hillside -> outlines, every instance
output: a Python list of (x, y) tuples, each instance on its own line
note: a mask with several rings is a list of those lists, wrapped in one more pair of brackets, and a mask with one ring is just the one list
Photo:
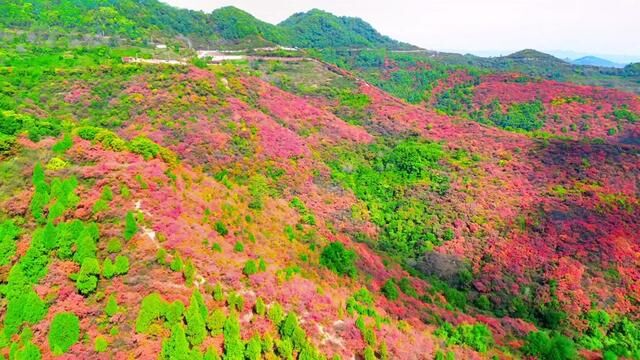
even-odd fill
[[(107, 1), (64, 0), (55, 2), (39, 0), (11, 0), (0, 3), (0, 25), (5, 28), (27, 30), (34, 33), (57, 31), (60, 37), (71, 31), (85, 35), (90, 34), (113, 37), (134, 41), (138, 45), (153, 41), (188, 43), (196, 47), (219, 47), (241, 44), (247, 47), (257, 47), (277, 44), (305, 48), (323, 48), (332, 47), (411, 48), (409, 44), (404, 44), (381, 35), (362, 19), (337, 17), (329, 13), (316, 10), (303, 14), (296, 14), (279, 25), (268, 24), (235, 7), (224, 7), (207, 14), (202, 12), (175, 8), (156, 0), (137, 1), (131, 0)], [(317, 32), (321, 29), (331, 32), (331, 36)]]
[(304, 48), (371, 48), (382, 47), (392, 49), (410, 49), (412, 46), (398, 42), (380, 34), (370, 25), (359, 18), (337, 17), (329, 13), (315, 9), (308, 12), (295, 14), (278, 25), (280, 27), (290, 32), (291, 36), (290, 44)]
[[(583, 85), (607, 87), (640, 94), (640, 73), (626, 70), (622, 68), (594, 66), (585, 66), (572, 64), (547, 54), (534, 50), (524, 50), (507, 56), (495, 57), (482, 57), (466, 54), (424, 52), (423, 54), (414, 54), (413, 57), (431, 57), (421, 61), (428, 62), (434, 60), (452, 66), (474, 67), (492, 72), (515, 72), (525, 74), (531, 77), (542, 78), (548, 80), (567, 82)], [(630, 64), (625, 68), (630, 70)]]
[[(0, 4), (0, 16), (12, 41), (0, 41), (0, 357), (10, 359), (318, 359), (528, 359), (555, 360), (640, 358), (640, 98), (632, 92), (552, 80), (511, 70), (478, 65), (486, 60), (451, 54), (392, 51), (396, 44), (357, 19), (339, 18), (318, 10), (298, 14), (278, 25), (269, 25), (236, 8), (226, 7), (207, 14), (171, 8), (154, 1), (63, 1), (26, 4), (18, 0)], [(166, 50), (134, 39), (152, 34), (159, 37), (192, 34), (192, 40), (226, 45), (303, 43), (319, 49), (294, 57), (263, 55), (209, 64), (179, 40)], [(573, 67), (546, 54), (527, 50), (496, 61)], [(64, 19), (93, 11), (118, 13), (112, 28), (94, 18), (78, 25)], [(623, 71), (631, 75), (638, 66), (628, 65)]]

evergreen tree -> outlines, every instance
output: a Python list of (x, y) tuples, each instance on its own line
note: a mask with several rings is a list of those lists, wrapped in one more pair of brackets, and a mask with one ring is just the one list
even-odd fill
[(128, 241), (132, 239), (135, 234), (137, 233), (138, 229), (137, 225), (133, 212), (129, 212), (126, 214), (125, 223), (124, 238)]
[(109, 317), (113, 316), (118, 310), (118, 305), (115, 296), (111, 294), (108, 299), (105, 308), (105, 314)]
[(240, 336), (240, 326), (236, 312), (232, 312), (227, 318), (224, 325), (223, 332), (224, 338), (225, 360), (244, 360), (244, 345)]
[(186, 322), (187, 323), (186, 334), (189, 341), (193, 345), (200, 345), (204, 340), (207, 334), (205, 323), (205, 321), (202, 315), (199, 302), (192, 296), (190, 305), (187, 309), (185, 316)]
[(63, 312), (55, 315), (51, 323), (48, 338), (49, 346), (54, 355), (60, 355), (67, 352), (79, 339), (80, 334), (79, 321), (78, 317), (75, 314), (67, 312)]
[(171, 335), (169, 339), (163, 341), (161, 351), (160, 358), (164, 360), (191, 360), (189, 345), (186, 338), (184, 329), (181, 324), (177, 324), (172, 327)]

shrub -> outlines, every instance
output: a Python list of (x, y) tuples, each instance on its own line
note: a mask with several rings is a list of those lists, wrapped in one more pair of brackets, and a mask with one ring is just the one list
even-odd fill
[(161, 248), (157, 250), (156, 257), (156, 261), (161, 265), (166, 265), (166, 261), (167, 253), (165, 249)]
[(160, 152), (160, 146), (151, 140), (145, 137), (136, 137), (127, 145), (130, 151), (136, 154), (142, 155), (145, 160), (149, 160), (157, 156)]
[(16, 138), (13, 136), (4, 134), (0, 134), (0, 155), (8, 153), (13, 149), (16, 143)]
[(62, 140), (61, 140), (55, 144), (52, 148), (53, 152), (57, 153), (58, 154), (63, 154), (73, 146), (73, 142), (72, 138), (69, 134), (65, 134)]
[(280, 325), (279, 327), (280, 333), (282, 337), (288, 337), (288, 338), (292, 337), (295, 330), (298, 326), (298, 320), (295, 314), (291, 312), (289, 312), (286, 316), (284, 320)]
[(416, 290), (408, 278), (401, 278), (398, 284), (402, 292), (409, 296), (413, 297), (417, 297), (418, 295)]
[(137, 233), (138, 229), (137, 225), (133, 212), (128, 212), (125, 219), (125, 224), (124, 237), (127, 241), (131, 240), (136, 233)]
[(266, 311), (266, 306), (262, 298), (258, 297), (256, 300), (256, 302), (254, 308), (256, 314), (259, 315), (264, 315)]
[(629, 122), (633, 123), (637, 122), (640, 118), (640, 115), (636, 114), (630, 110), (629, 109), (627, 105), (623, 105), (623, 106), (615, 108), (613, 112), (613, 116), (618, 120), (626, 120)]
[(97, 248), (96, 241), (99, 235), (98, 228), (94, 223), (90, 225), (85, 227), (81, 232), (76, 241), (76, 251), (73, 257), (74, 261), (80, 264), (87, 258), (95, 258), (96, 256)]
[(347, 275), (351, 277), (355, 276), (357, 271), (354, 263), (356, 259), (356, 255), (354, 251), (345, 249), (343, 244), (339, 242), (333, 242), (326, 247), (325, 247), (321, 254), (320, 263), (331, 270), (340, 275)]
[(255, 261), (251, 260), (248, 260), (245, 264), (243, 271), (244, 274), (248, 276), (250, 276), (256, 274), (258, 270), (256, 265)]
[(129, 261), (128, 257), (121, 255), (117, 255), (115, 261), (115, 274), (118, 275), (124, 275), (128, 273), (129, 269)]
[(373, 350), (370, 346), (367, 346), (365, 349), (363, 356), (364, 360), (375, 360), (376, 358), (375, 354)]
[(48, 338), (49, 346), (52, 352), (56, 355), (60, 355), (67, 352), (79, 339), (80, 331), (78, 318), (74, 313), (64, 312), (55, 315), (51, 323)]
[(219, 221), (216, 221), (214, 225), (214, 228), (217, 233), (222, 236), (224, 236), (228, 235), (229, 232), (226, 226), (223, 222)]
[(18, 114), (12, 111), (0, 111), (0, 133), (8, 135), (15, 135), (23, 128), (24, 124), (29, 117), (25, 115)]
[(110, 186), (108, 185), (107, 185), (103, 187), (101, 194), (100, 199), (107, 201), (112, 201), (113, 199), (113, 192)]
[(486, 325), (482, 324), (477, 324), (471, 325), (467, 324), (463, 324), (457, 327), (453, 327), (450, 323), (446, 322), (436, 330), (435, 334), (444, 338), (449, 345), (466, 345), (480, 352), (486, 352), (493, 343), (493, 335)]
[(94, 350), (99, 353), (105, 352), (107, 349), (109, 344), (105, 337), (99, 335), (95, 338), (94, 343)]
[(48, 191), (46, 187), (36, 185), (35, 192), (33, 196), (31, 201), (30, 206), (31, 213), (35, 220), (42, 224), (45, 222), (44, 213), (44, 207), (48, 204), (50, 200), (50, 196)]
[(535, 356), (542, 360), (566, 360), (577, 359), (578, 357), (577, 351), (574, 343), (569, 339), (559, 334), (555, 334), (551, 336), (546, 332), (541, 331), (539, 332), (530, 332), (526, 338), (526, 342), (522, 349), (525, 354)]
[(234, 246), (234, 251), (237, 252), (243, 252), (244, 250), (244, 246), (241, 241), (237, 241)]
[(99, 142), (105, 149), (115, 151), (122, 151), (126, 149), (126, 142), (122, 139), (112, 132), (106, 130), (102, 130), (95, 136), (95, 140)]
[(386, 298), (390, 300), (394, 300), (398, 299), (399, 295), (398, 288), (393, 279), (388, 279), (385, 283), (381, 289), (382, 292)]
[(102, 130), (101, 128), (89, 126), (84, 126), (86, 127), (81, 127), (77, 129), (76, 130), (76, 134), (81, 138), (85, 140), (91, 141), (95, 139), (96, 135)]
[(109, 208), (108, 202), (102, 199), (98, 199), (94, 204), (92, 208), (92, 212), (93, 214), (97, 214), (104, 211), (108, 210)]
[(120, 252), (122, 249), (122, 244), (120, 240), (116, 238), (113, 238), (108, 241), (106, 251), (112, 254)]
[(283, 359), (292, 360), (293, 358), (293, 344), (291, 340), (292, 339), (286, 338), (276, 342), (276, 346), (278, 351), (278, 355)]

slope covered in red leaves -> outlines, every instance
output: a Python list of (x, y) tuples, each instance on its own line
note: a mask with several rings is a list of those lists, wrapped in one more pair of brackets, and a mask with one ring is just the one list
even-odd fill
[[(607, 351), (632, 352), (640, 297), (639, 216), (640, 166), (633, 119), (608, 119), (616, 109), (622, 117), (638, 113), (638, 97), (621, 92), (548, 82), (513, 82), (506, 76), (484, 76), (474, 87), (468, 110), (497, 111), (486, 107), (498, 100), (501, 111), (509, 112), (510, 105), (540, 101), (547, 117), (543, 131), (561, 135), (561, 129), (588, 112), (590, 127), (577, 136), (542, 136), (509, 130), (427, 104), (411, 105), (344, 72), (338, 73), (315, 61), (278, 70), (273, 64), (168, 67), (121, 63), (117, 60), (94, 66), (71, 66), (49, 73), (19, 66), (5, 71), (17, 99), (2, 115), (7, 124), (19, 124), (1, 155), (3, 174), (0, 189), (1, 308), (3, 357), (38, 353), (44, 358), (175, 358), (180, 352), (188, 358), (289, 358), (394, 358), (403, 359), (521, 357), (532, 355), (530, 333), (560, 336), (583, 355), (595, 357)], [(51, 334), (69, 312), (80, 322), (68, 325), (70, 336), (60, 339)], [(29, 89), (18, 86), (25, 73), (37, 79)], [(467, 84), (470, 79), (460, 72), (452, 87)], [(620, 132), (604, 138), (601, 131), (619, 125)], [(448, 85), (443, 81), (431, 96), (446, 93)], [(604, 314), (610, 319), (594, 325), (593, 314)]]

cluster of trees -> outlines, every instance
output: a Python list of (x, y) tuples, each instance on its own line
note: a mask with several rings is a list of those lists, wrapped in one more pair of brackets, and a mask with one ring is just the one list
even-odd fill
[(499, 127), (507, 129), (516, 130), (533, 131), (541, 129), (545, 125), (544, 106), (540, 100), (531, 102), (511, 104), (507, 109), (506, 113), (502, 111), (502, 107), (496, 99), (490, 106), (491, 110), (490, 111), (489, 122)]
[(29, 139), (36, 142), (43, 137), (50, 136), (58, 136), (61, 131), (61, 125), (59, 120), (51, 118), (45, 119), (39, 119), (29, 115), (16, 113), (16, 112), (9, 110), (2, 111), (0, 107), (0, 156), (10, 153), (16, 143), (16, 136), (22, 133), (26, 133)]
[(449, 179), (440, 172), (440, 161), (445, 155), (440, 144), (425, 142), (411, 138), (388, 144), (376, 144), (350, 151), (345, 151), (337, 154), (337, 158), (328, 162), (333, 170), (332, 175), (334, 179), (352, 189), (357, 197), (365, 203), (370, 219), (382, 229), (378, 243), (381, 249), (387, 251), (390, 255), (405, 259), (418, 257), (443, 241), (443, 235), (430, 220), (435, 209), (422, 198), (410, 195), (412, 188), (428, 186), (431, 190), (439, 194), (445, 194), (449, 187)]
[(332, 242), (323, 249), (320, 258), (320, 264), (328, 268), (339, 275), (346, 275), (351, 277), (355, 277), (357, 273), (357, 269), (355, 265), (355, 261), (357, 256), (353, 250), (347, 250), (341, 242)]
[(625, 120), (629, 122), (634, 123), (640, 120), (640, 115), (630, 110), (627, 105), (625, 105), (618, 107), (614, 108), (613, 112), (613, 116), (618, 120)]
[(468, 346), (479, 352), (485, 352), (492, 346), (494, 342), (492, 333), (486, 325), (482, 324), (462, 324), (458, 326), (454, 326), (447, 322), (445, 322), (436, 330), (435, 334), (445, 339), (447, 344), (464, 345)]
[[(157, 293), (150, 294), (142, 300), (136, 323), (136, 331), (140, 333), (156, 332), (158, 327), (166, 327), (171, 329), (171, 336), (163, 341), (160, 357), (164, 359), (171, 359), (195, 356), (207, 359), (221, 359), (214, 348), (208, 348), (204, 354), (200, 353), (199, 347), (209, 335), (214, 336), (222, 334), (224, 339), (224, 358), (241, 360), (248, 359), (258, 359), (267, 354), (276, 354), (282, 358), (292, 358), (309, 359), (322, 359), (321, 355), (309, 341), (295, 314), (285, 312), (277, 302), (267, 308), (262, 299), (257, 299), (254, 311), (257, 316), (267, 316), (277, 329), (281, 338), (275, 339), (268, 335), (262, 337), (255, 335), (247, 341), (243, 340), (237, 307), (231, 306), (227, 313), (221, 306), (210, 312), (201, 293), (197, 289), (193, 291), (188, 308), (180, 300), (169, 304)], [(214, 292), (214, 300), (219, 301), (223, 300), (222, 290), (219, 295)]]

